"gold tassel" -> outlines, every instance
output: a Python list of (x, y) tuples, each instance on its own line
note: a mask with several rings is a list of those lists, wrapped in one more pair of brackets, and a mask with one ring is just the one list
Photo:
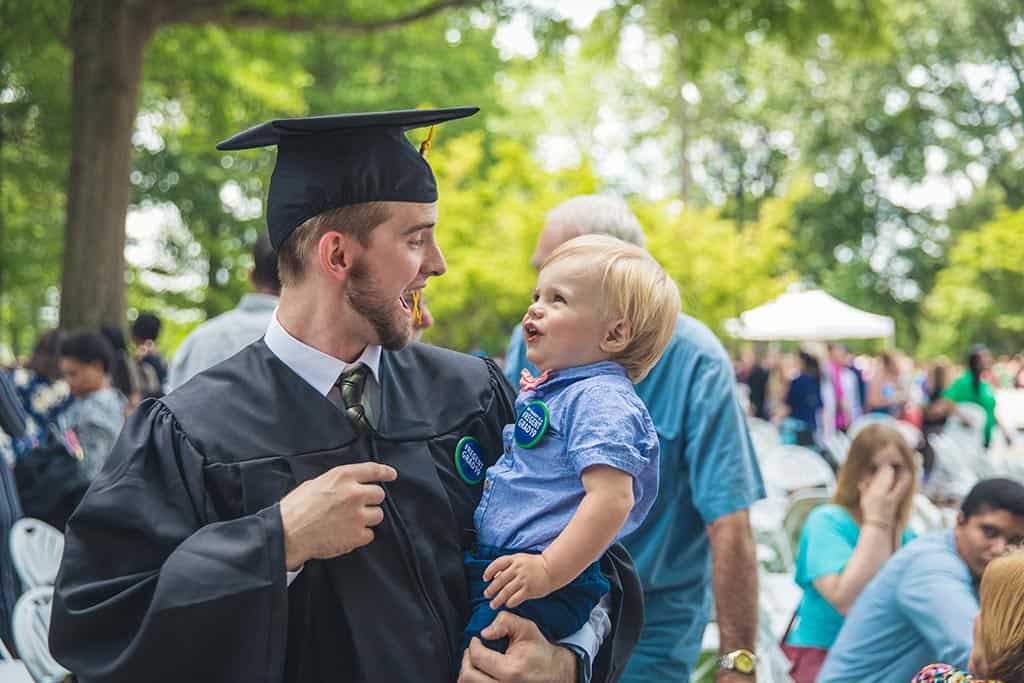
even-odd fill
[(435, 130), (435, 126), (431, 126), (426, 137), (421, 144), (419, 151), (422, 157), (426, 157), (431, 147), (434, 134)]
[(421, 290), (417, 290), (412, 293), (413, 306), (412, 304), (412, 317), (414, 324), (418, 325), (422, 322), (423, 316), (421, 305)]

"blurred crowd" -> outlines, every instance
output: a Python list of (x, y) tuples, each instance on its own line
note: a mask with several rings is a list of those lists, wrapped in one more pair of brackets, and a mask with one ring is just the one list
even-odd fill
[(971, 416), (957, 407), (965, 403), (977, 404), (985, 411), (985, 422), (983, 426), (985, 445), (1000, 437), (1012, 444), (1015, 440), (1015, 426), (1000, 424), (996, 411), (996, 390), (1024, 388), (1024, 355), (1001, 356), (997, 361), (984, 346), (975, 345), (959, 365), (944, 359), (924, 361), (896, 350), (888, 350), (876, 355), (853, 355), (844, 344), (804, 344), (798, 351), (784, 352), (775, 347), (756, 346), (744, 349), (734, 363), (737, 380), (749, 415), (772, 422), (780, 428), (785, 442), (819, 447), (835, 432), (844, 432), (862, 415), (872, 414), (887, 415), (912, 424), (926, 434), (941, 430), (949, 419), (970, 420)]

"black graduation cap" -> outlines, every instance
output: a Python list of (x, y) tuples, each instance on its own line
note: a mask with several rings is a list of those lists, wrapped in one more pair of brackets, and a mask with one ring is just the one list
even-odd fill
[(271, 242), (278, 250), (294, 229), (310, 218), (328, 210), (361, 203), (379, 201), (401, 201), (431, 203), (437, 200), (437, 190), (432, 170), (419, 151), (406, 138), (405, 131), (470, 116), (480, 110), (477, 106), (456, 108), (407, 110), (373, 113), (347, 114), (273, 120), (242, 132), (218, 144), (217, 150), (238, 150), (277, 145), (278, 153), (267, 200), (267, 220)]

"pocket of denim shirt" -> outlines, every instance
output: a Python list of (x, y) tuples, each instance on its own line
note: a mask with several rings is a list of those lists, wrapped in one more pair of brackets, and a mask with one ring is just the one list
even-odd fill
[(517, 448), (519, 455), (530, 470), (542, 466), (549, 473), (563, 474), (568, 473), (576, 474), (566, 455), (566, 441), (561, 431), (553, 425), (549, 425), (542, 438), (535, 446), (529, 449)]

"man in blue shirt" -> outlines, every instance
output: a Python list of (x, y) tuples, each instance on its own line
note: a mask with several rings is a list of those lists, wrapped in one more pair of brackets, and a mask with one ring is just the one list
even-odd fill
[(989, 479), (978, 483), (964, 500), (955, 528), (919, 538), (898, 551), (866, 587), (847, 616), (819, 676), (818, 683), (872, 680), (900, 683), (909, 682), (920, 669), (932, 663), (946, 663), (958, 669), (967, 669), (972, 646), (974, 622), (979, 610), (977, 587), (986, 564), (1024, 541), (1024, 485), (1007, 479)]
[[(711, 331), (697, 320), (681, 314), (668, 347), (648, 376), (636, 389), (651, 414), (660, 442), (660, 493), (644, 524), (623, 541), (633, 556), (644, 589), (645, 622), (640, 641), (621, 679), (626, 683), (660, 680), (687, 681), (697, 660), (714, 590), (721, 653), (727, 660), (718, 680), (750, 681), (751, 675), (740, 673), (734, 663), (754, 650), (757, 633), (757, 556), (746, 509), (765, 493), (736, 391), (731, 361)], [(533, 265), (537, 268), (558, 245), (581, 234), (607, 234), (644, 247), (644, 236), (638, 221), (624, 202), (610, 197), (580, 196), (563, 203), (549, 214), (534, 254)], [(505, 375), (515, 386), (522, 368), (535, 372), (526, 359), (521, 327), (517, 327), (510, 340), (504, 368)]]

